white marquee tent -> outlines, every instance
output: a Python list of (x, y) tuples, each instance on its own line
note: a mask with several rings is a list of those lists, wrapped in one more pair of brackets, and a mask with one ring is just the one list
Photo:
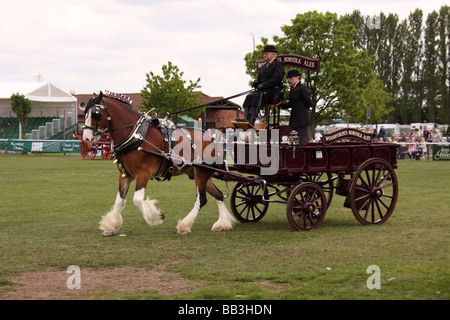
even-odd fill
[[(47, 82), (0, 82), (0, 117), (17, 117), (12, 111), (10, 98), (12, 94), (18, 93), (23, 95), (33, 103), (33, 107), (29, 117), (65, 117), (69, 114), (75, 114), (77, 99), (69, 93), (66, 92)], [(75, 117), (71, 117), (74, 124), (76, 120)]]

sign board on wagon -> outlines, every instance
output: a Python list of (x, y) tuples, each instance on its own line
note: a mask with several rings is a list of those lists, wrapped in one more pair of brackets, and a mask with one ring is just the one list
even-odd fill
[[(318, 72), (320, 69), (320, 59), (313, 59), (306, 57), (298, 55), (290, 54), (284, 54), (280, 55), (277, 55), (277, 58), (281, 60), (285, 65), (290, 66), (291, 66), (303, 69), (310, 71)], [(256, 60), (257, 67), (258, 72), (262, 66), (267, 61), (261, 60), (257, 61)]]

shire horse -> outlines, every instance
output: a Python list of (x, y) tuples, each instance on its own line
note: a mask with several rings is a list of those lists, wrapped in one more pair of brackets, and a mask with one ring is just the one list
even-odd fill
[[(215, 159), (219, 163), (223, 163), (223, 154), (208, 134), (200, 130), (177, 129), (178, 139), (164, 137), (161, 128), (159, 119), (153, 119), (135, 109), (128, 102), (100, 93), (89, 100), (85, 109), (85, 123), (83, 127), (83, 141), (89, 144), (93, 143), (100, 134), (110, 133), (114, 146), (117, 164), (120, 173), (119, 178), (119, 188), (114, 205), (110, 211), (104, 215), (99, 223), (99, 229), (103, 231), (101, 236), (113, 236), (119, 229), (123, 222), (121, 213), (126, 205), (126, 198), (131, 182), (136, 179), (136, 185), (133, 200), (134, 205), (140, 210), (146, 222), (150, 225), (157, 225), (163, 223), (164, 215), (155, 205), (158, 200), (145, 199), (145, 193), (148, 182), (151, 178), (157, 178), (168, 174), (172, 176), (189, 173), (193, 169), (196, 188), (196, 198), (194, 206), (187, 216), (177, 222), (177, 233), (182, 234), (190, 233), (193, 224), (200, 210), (207, 202), (206, 192), (213, 196), (218, 206), (219, 218), (212, 226), (212, 231), (231, 230), (235, 220), (226, 207), (222, 192), (211, 182), (214, 171), (212, 167), (205, 165), (205, 161), (211, 164)], [(174, 165), (172, 157), (174, 150), (178, 150), (178, 165)], [(192, 143), (191, 137), (200, 133), (201, 139), (195, 139), (196, 144)], [(197, 158), (198, 162), (188, 161)], [(198, 159), (201, 154), (203, 159)]]

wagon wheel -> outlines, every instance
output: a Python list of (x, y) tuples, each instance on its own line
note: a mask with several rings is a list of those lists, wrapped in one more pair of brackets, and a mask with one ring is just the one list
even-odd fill
[(308, 231), (318, 227), (324, 219), (327, 207), (327, 200), (325, 195), (321, 188), (316, 183), (310, 182), (306, 182), (300, 184), (293, 189), (288, 199), (286, 210), (288, 220), (292, 227), (297, 231)]
[(259, 183), (237, 182), (233, 190), (231, 196), (230, 203), (233, 214), (240, 222), (256, 222), (262, 219), (267, 211), (269, 204), (267, 201), (263, 200), (263, 193), (265, 199), (268, 200), (268, 193), (267, 188), (263, 188)]
[(331, 203), (333, 197), (334, 189), (334, 182), (332, 179), (332, 175), (331, 173), (327, 173), (321, 172), (323, 173), (315, 173), (309, 174), (305, 177), (307, 182), (308, 181), (313, 182), (320, 186), (326, 197), (327, 205), (327, 207), (329, 207)]
[(101, 156), (103, 160), (110, 160), (114, 158), (114, 154), (111, 152), (111, 148), (109, 146), (105, 145), (103, 145), (101, 151)]
[(84, 160), (90, 160), (94, 159), (97, 152), (97, 145), (93, 144), (95, 145), (90, 146), (86, 143), (83, 141), (81, 141), (80, 146), (80, 152)]
[(386, 221), (392, 213), (396, 205), (398, 194), (398, 184), (395, 172), (390, 164), (385, 160), (377, 158), (367, 160), (360, 165), (354, 176), (350, 191), (351, 195), (351, 208), (356, 219), (363, 225), (380, 224)]

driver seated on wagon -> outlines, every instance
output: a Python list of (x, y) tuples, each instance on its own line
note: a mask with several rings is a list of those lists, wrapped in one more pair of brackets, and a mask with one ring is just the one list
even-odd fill
[(265, 45), (263, 52), (265, 62), (259, 71), (258, 78), (253, 83), (253, 87), (257, 90), (247, 96), (243, 104), (245, 111), (245, 115), (244, 119), (237, 118), (236, 120), (239, 121), (248, 122), (254, 125), (259, 111), (266, 106), (266, 104), (274, 103), (275, 96), (280, 93), (283, 87), (283, 80), (285, 73), (285, 65), (276, 55), (277, 51), (274, 45)]

